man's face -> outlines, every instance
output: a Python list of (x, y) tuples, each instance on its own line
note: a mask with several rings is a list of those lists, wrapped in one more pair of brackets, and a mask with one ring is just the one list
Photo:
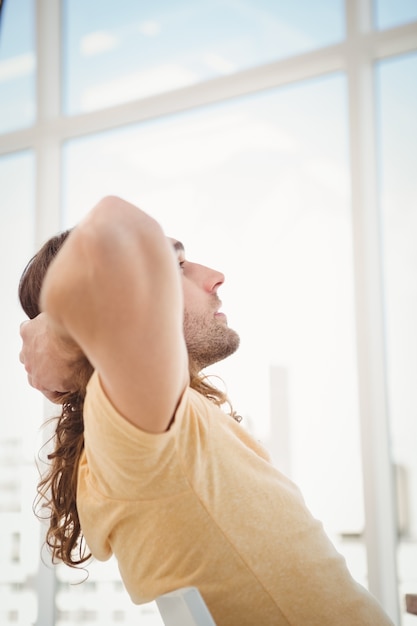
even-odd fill
[(239, 337), (237, 333), (228, 327), (226, 315), (220, 311), (221, 302), (216, 292), (225, 280), (224, 275), (217, 271), (186, 260), (183, 246), (180, 242), (170, 239), (177, 253), (182, 277), (184, 304), (184, 334), (190, 363), (199, 370), (221, 360), (234, 353), (239, 345)]

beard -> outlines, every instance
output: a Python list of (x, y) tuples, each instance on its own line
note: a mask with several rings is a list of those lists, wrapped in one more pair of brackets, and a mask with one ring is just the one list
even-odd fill
[(184, 312), (184, 335), (191, 368), (199, 371), (213, 364), (226, 358), (235, 352), (239, 346), (240, 340), (239, 336), (234, 330), (229, 328), (227, 324), (213, 318), (209, 319), (204, 316), (194, 316)]

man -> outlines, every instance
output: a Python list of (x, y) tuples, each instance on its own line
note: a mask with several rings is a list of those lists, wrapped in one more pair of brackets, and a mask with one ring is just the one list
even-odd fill
[[(33, 283), (41, 284), (40, 307), (44, 314), (35, 322), (22, 325), (23, 349), (21, 354), (32, 384), (54, 399), (57, 391), (69, 394), (57, 427), (57, 446), (51, 458), (55, 466), (40, 492), (43, 496), (52, 487), (51, 507), (54, 513), (48, 540), (54, 555), (71, 565), (83, 562), (72, 554), (84, 539), (95, 558), (106, 559), (115, 554), (125, 586), (135, 602), (145, 602), (176, 588), (198, 586), (218, 626), (291, 625), (385, 626), (391, 623), (374, 599), (352, 579), (343, 560), (305, 506), (297, 488), (270, 464), (267, 453), (238, 423), (219, 408), (226, 398), (209, 384), (200, 373), (203, 368), (233, 353), (239, 345), (238, 335), (228, 327), (217, 292), (224, 281), (223, 274), (187, 260), (181, 243), (166, 238), (160, 226), (145, 212), (115, 197), (102, 200), (68, 236), (43, 278), (35, 271), (24, 274), (21, 291), (32, 293)], [(42, 352), (50, 353), (51, 346), (64, 347), (67, 356), (55, 353), (54, 369), (59, 375), (64, 360), (64, 376), (49, 379)], [(81, 356), (94, 371), (86, 389), (72, 373)], [(33, 324), (41, 325), (45, 333), (34, 332)]]

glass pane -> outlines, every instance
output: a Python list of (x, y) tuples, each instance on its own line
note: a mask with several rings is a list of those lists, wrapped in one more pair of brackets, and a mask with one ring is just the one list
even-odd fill
[[(365, 555), (361, 538), (363, 516), (356, 377), (347, 143), (346, 85), (344, 77), (337, 75), (212, 106), (201, 110), (69, 142), (64, 149), (64, 224), (71, 227), (100, 197), (108, 193), (120, 195), (146, 209), (163, 224), (166, 233), (185, 242), (188, 257), (226, 272), (226, 283), (221, 290), (221, 298), (231, 326), (239, 330), (243, 342), (237, 355), (209, 370), (224, 378), (235, 409), (244, 416), (243, 424), (268, 445), (276, 461), (300, 485), (311, 509), (324, 523), (358, 579), (366, 585)], [(280, 412), (278, 423), (270, 418), (270, 374), (276, 378), (281, 394), (286, 396), (287, 414)], [(287, 432), (285, 441), (275, 433)], [(289, 449), (288, 460), (282, 451)]]
[[(416, 453), (417, 431), (417, 400), (415, 392), (417, 376), (417, 283), (416, 279), (417, 257), (417, 192), (416, 179), (417, 145), (417, 123), (415, 113), (417, 109), (417, 53), (383, 62), (377, 68), (377, 77), (379, 92), (379, 130), (381, 150), (381, 186), (380, 190), (383, 215), (383, 225), (387, 332), (388, 374), (393, 456), (397, 471), (398, 483), (400, 541), (398, 548), (398, 562), (400, 581), (401, 607), (404, 593), (417, 593), (417, 457)], [(404, 616), (403, 624), (414, 624), (412, 616)]]
[(343, 0), (323, 0), (313, 3), (308, 0), (248, 0), (238, 3), (233, 0), (158, 0), (148, 3), (131, 0), (116, 2), (109, 0), (64, 0), (64, 109), (70, 114), (91, 110), (197, 83), (210, 78), (226, 74), (340, 41), (344, 35)]
[(32, 512), (32, 505), (36, 491), (37, 474), (34, 463), (37, 435), (42, 419), (42, 404), (40, 395), (28, 387), (24, 370), (18, 359), (20, 348), (19, 324), (25, 318), (17, 299), (17, 291), (20, 275), (34, 248), (34, 166), (33, 155), (28, 152), (0, 158), (0, 187), (2, 194), (2, 203), (0, 237), (1, 262), (0, 267), (0, 280), (2, 287), (2, 322), (0, 326), (0, 366), (2, 374), (0, 380), (0, 392), (2, 400), (2, 418), (0, 422), (0, 523), (2, 538), (0, 545), (0, 623), (5, 626), (19, 624), (34, 624), (37, 612), (37, 601), (34, 587), (39, 559), (40, 533), (39, 524)]
[(0, 134), (33, 124), (35, 117), (35, 61), (34, 38), (34, 0), (14, 0), (5, 2), (2, 11), (0, 34)]
[(417, 20), (417, 4), (416, 0), (374, 0), (375, 19), (376, 27), (379, 29), (385, 29), (400, 25), (412, 21)]

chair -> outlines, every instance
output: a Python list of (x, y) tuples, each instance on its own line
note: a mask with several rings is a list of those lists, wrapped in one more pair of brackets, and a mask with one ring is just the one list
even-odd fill
[(198, 589), (194, 587), (187, 587), (167, 593), (156, 598), (156, 603), (162, 619), (165, 626), (216, 626), (214, 621)]
[(412, 614), (417, 615), (417, 594), (406, 594), (405, 597), (406, 605), (406, 609), (408, 613)]

